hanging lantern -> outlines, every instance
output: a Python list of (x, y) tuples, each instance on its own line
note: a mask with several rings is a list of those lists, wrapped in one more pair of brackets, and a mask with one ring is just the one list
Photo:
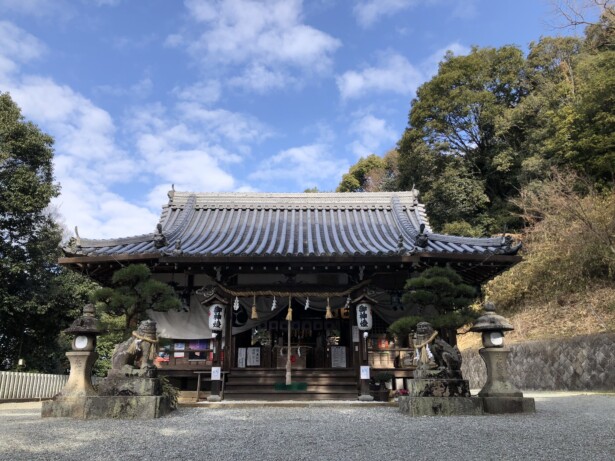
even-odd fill
[(365, 293), (363, 293), (357, 298), (352, 301), (353, 304), (356, 304), (357, 324), (359, 330), (366, 332), (372, 328), (373, 324), (372, 308), (377, 302)]
[(331, 311), (330, 301), (328, 297), (327, 296), (327, 301), (326, 310), (325, 319), (331, 319), (333, 318), (332, 309)]
[(210, 306), (208, 316), (209, 314), (209, 327), (212, 332), (221, 332), (224, 327), (225, 316), (224, 311), (224, 305), (216, 303)]
[(233, 308), (233, 309), (235, 312), (239, 311), (240, 307), (240, 305), (238, 297), (236, 297), (234, 301)]
[(367, 331), (371, 329), (373, 324), (372, 309), (372, 304), (365, 302), (361, 302), (363, 303), (358, 304), (356, 309), (357, 315), (357, 323), (359, 330), (363, 331)]
[(274, 296), (271, 308), (272, 312), (273, 311), (277, 308), (277, 304), (276, 297)]
[(258, 319), (258, 315), (256, 305), (256, 297), (254, 294), (253, 299), (253, 304), (252, 308), (251, 319), (254, 320)]

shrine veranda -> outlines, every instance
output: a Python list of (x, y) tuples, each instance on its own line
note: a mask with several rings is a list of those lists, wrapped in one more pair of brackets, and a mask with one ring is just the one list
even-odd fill
[[(250, 385), (265, 381), (265, 373), (286, 369), (290, 328), (290, 364), (299, 381), (303, 373), (323, 383), (349, 379), (358, 393), (361, 365), (370, 365), (372, 375), (386, 369), (394, 374), (393, 386), (399, 386), (412, 377), (411, 350), (406, 343), (387, 340), (386, 327), (396, 319), (414, 313), (404, 309), (400, 300), (405, 280), (432, 266), (451, 265), (467, 283), (477, 286), (521, 261), (510, 237), (470, 238), (433, 233), (416, 191), (377, 193), (310, 193), (288, 194), (233, 193), (190, 193), (171, 190), (156, 230), (150, 234), (107, 240), (94, 240), (77, 237), (65, 248), (60, 263), (107, 285), (114, 271), (130, 263), (148, 264), (155, 278), (173, 286), (185, 305), (181, 311), (148, 313), (157, 322), (160, 345), (157, 367), (184, 390), (195, 390), (198, 377), (203, 377), (203, 389), (207, 388), (212, 365), (219, 365), (230, 386), (232, 374), (245, 380), (243, 398), (248, 398)], [(214, 339), (207, 315), (213, 299), (225, 307), (223, 330)], [(365, 338), (357, 323), (357, 304), (368, 298), (374, 323)], [(287, 321), (290, 302), (293, 320)]]

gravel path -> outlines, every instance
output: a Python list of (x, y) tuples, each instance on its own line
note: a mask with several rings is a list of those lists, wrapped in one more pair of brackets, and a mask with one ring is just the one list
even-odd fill
[(270, 408), (224, 408), (220, 409), (182, 408), (165, 418), (149, 421), (40, 419), (40, 404), (0, 404), (0, 460), (171, 460), (175, 461), (192, 460), (354, 460), (418, 461), (423, 460), (570, 460), (613, 461), (615, 457), (615, 395), (540, 396), (535, 395), (537, 412), (533, 415), (438, 417), (413, 418), (400, 413), (395, 407), (372, 407), (357, 405), (342, 407)]

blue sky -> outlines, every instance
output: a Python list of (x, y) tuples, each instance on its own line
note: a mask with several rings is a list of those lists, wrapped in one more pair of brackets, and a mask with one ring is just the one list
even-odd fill
[(496, 1), (492, 0), (219, 0), (201, 1), (141, 0), (0, 0), (0, 91), (9, 91), (27, 117), (56, 139), (55, 174), (63, 193), (54, 203), (67, 226), (87, 238), (119, 237), (153, 231), (170, 186), (187, 191), (234, 191), (299, 192), (313, 186), (333, 191), (350, 165), (369, 153), (383, 154), (395, 146), (406, 125), (408, 112), (417, 87), (437, 71), (437, 63), (447, 50), (463, 55), (474, 45), (496, 47), (513, 43), (525, 50), (532, 39), (574, 31), (553, 29), (557, 21), (547, 0)]

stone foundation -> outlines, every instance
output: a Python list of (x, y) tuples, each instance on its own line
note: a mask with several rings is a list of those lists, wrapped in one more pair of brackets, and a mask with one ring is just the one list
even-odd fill
[(60, 394), (49, 401), (43, 402), (42, 417), (68, 417), (80, 419), (100, 419), (104, 418), (125, 419), (149, 419), (158, 418), (167, 414), (172, 410), (169, 398), (161, 396), (162, 386), (159, 378), (147, 378), (114, 376), (100, 381), (98, 386), (100, 395), (89, 395), (65, 397)]
[(477, 397), (424, 397), (400, 396), (398, 402), (400, 411), (411, 416), (457, 416), (462, 415), (479, 416), (484, 414), (483, 409), (483, 400)]
[(490, 414), (524, 413), (535, 413), (535, 402), (533, 398), (515, 397), (482, 397), (484, 412)]
[(158, 418), (167, 414), (171, 411), (170, 403), (166, 397), (158, 396), (100, 396), (96, 397), (87, 397), (85, 405), (85, 419), (92, 419), (111, 418), (122, 419), (149, 419)]
[(154, 396), (161, 395), (162, 387), (159, 378), (144, 378), (122, 377), (109, 377), (100, 381), (98, 388), (99, 395), (104, 396), (131, 396), (135, 395), (142, 396)]
[(166, 397), (158, 396), (86, 396), (88, 397), (60, 398), (43, 402), (41, 417), (67, 417), (79, 419), (100, 419), (104, 418), (127, 419), (149, 419), (158, 418), (170, 413), (171, 409), (170, 403)]
[(470, 397), (469, 383), (467, 380), (457, 379), (413, 379), (408, 381), (408, 388), (410, 396), (419, 397)]

